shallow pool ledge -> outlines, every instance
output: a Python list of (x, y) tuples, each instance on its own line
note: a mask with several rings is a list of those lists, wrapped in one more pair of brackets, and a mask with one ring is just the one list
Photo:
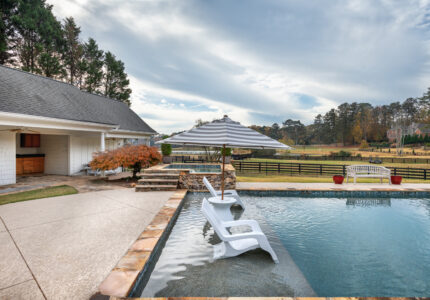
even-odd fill
[(91, 299), (99, 299), (113, 297), (127, 297), (130, 293), (137, 280), (145, 280), (144, 274), (151, 273), (157, 255), (161, 252), (157, 250), (162, 248), (173, 226), (182, 206), (187, 190), (177, 190), (168, 200), (160, 210), (151, 222), (132, 245), (100, 285), (98, 289), (100, 291), (94, 295)]

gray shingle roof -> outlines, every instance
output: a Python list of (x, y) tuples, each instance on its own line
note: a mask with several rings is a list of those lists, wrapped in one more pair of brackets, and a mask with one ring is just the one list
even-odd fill
[(157, 133), (148, 125), (133, 111), (124, 103), (105, 97), (85, 92), (72, 85), (45, 77), (18, 70), (3, 66), (0, 66), (0, 111), (46, 117), (89, 122), (119, 125), (119, 129), (151, 133)]

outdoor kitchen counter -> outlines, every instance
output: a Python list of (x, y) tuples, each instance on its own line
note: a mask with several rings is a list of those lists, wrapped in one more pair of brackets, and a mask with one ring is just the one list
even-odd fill
[(16, 174), (19, 175), (26, 174), (39, 173), (43, 173), (44, 171), (44, 160), (45, 154), (17, 154), (16, 157)]

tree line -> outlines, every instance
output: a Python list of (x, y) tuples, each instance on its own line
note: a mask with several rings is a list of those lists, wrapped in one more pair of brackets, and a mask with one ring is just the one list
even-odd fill
[(68, 17), (61, 22), (57, 20), (52, 11), (53, 6), (46, 3), (46, 0), (2, 0), (0, 7), (0, 64), (18, 68), (29, 72), (64, 81), (76, 86), (82, 90), (122, 101), (129, 105), (131, 92), (128, 76), (125, 70), (124, 63), (111, 52), (100, 49), (97, 43), (92, 37), (83, 43), (80, 38), (81, 30), (72, 17)]
[(297, 144), (305, 145), (312, 144), (327, 144), (340, 143), (344, 145), (350, 145), (359, 144), (363, 141), (370, 142), (387, 142), (387, 130), (397, 125), (404, 127), (410, 125), (412, 122), (430, 124), (430, 87), (427, 92), (421, 97), (407, 99), (402, 102), (394, 102), (390, 104), (374, 106), (369, 103), (344, 103), (330, 110), (324, 114), (318, 114), (315, 118), (313, 123), (309, 125), (302, 124), (300, 120), (296, 120), (288, 119), (281, 124), (275, 123), (270, 126), (261, 126), (253, 125), (252, 128), (266, 135), (290, 145)]

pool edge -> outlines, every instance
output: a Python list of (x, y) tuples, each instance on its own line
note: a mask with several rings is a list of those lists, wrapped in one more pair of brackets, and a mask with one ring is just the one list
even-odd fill
[(98, 287), (98, 292), (91, 298), (93, 299), (113, 297), (124, 298), (136, 293), (136, 282), (140, 281), (143, 282), (148, 279), (150, 274), (156, 263), (161, 251), (159, 251), (164, 245), (174, 225), (183, 205), (183, 201), (188, 191), (182, 189), (175, 192), (166, 202), (158, 212), (150, 223), (144, 230)]

